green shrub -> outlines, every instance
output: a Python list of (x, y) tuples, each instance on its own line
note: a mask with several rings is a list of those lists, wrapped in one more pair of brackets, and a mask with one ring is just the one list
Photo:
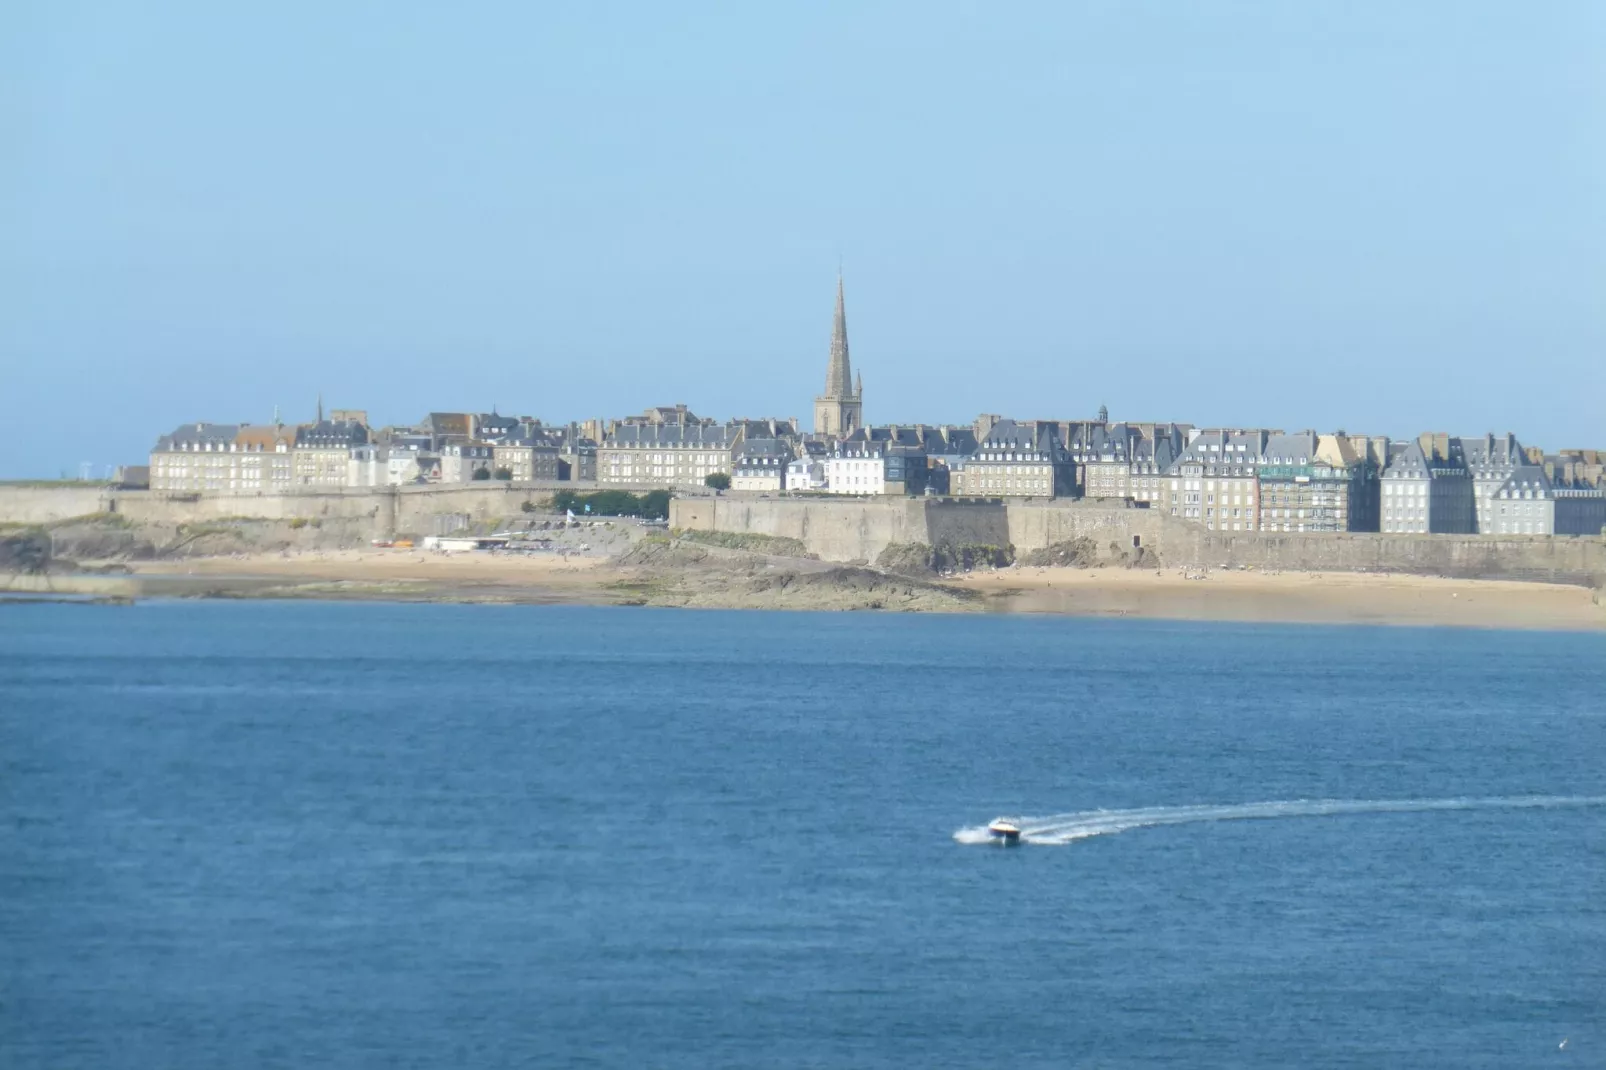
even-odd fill
[(552, 501), (552, 508), (558, 512), (573, 511), (577, 517), (585, 514), (589, 505), (589, 513), (594, 516), (632, 516), (647, 519), (667, 519), (670, 496), (668, 490), (656, 490), (640, 495), (620, 490), (607, 490), (584, 494), (566, 490), (555, 492)]

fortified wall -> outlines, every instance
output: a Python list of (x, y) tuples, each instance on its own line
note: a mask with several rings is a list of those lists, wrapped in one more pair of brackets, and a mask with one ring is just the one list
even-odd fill
[(738, 497), (671, 500), (669, 526), (677, 529), (758, 534), (796, 539), (824, 560), (873, 562), (886, 547), (893, 544), (1007, 545), (1010, 541), (1008, 513), (1002, 504), (968, 504), (913, 498), (860, 501), (809, 499), (745, 499)]
[[(1012, 545), (1020, 553), (1086, 538), (1101, 557), (1116, 562), (1140, 546), (1146, 559), (1165, 567), (1252, 567), (1260, 569), (1392, 571), (1470, 577), (1525, 579), (1606, 586), (1606, 539), (1595, 537), (1220, 533), (1149, 510), (1102, 502), (967, 502), (919, 498), (858, 499), (758, 498), (730, 495), (673, 498), (669, 526), (685, 529), (792, 537), (826, 561), (874, 561), (889, 544)], [(484, 524), (521, 516), (525, 503), (543, 509), (556, 489), (576, 489), (574, 484), (515, 484), (491, 482), (451, 486), (310, 490), (289, 494), (205, 495), (65, 485), (0, 484), (0, 524), (39, 525), (99, 514), (117, 514), (137, 523), (175, 526), (241, 519), (318, 521), (345, 537), (366, 539), (433, 533), (438, 517), (453, 515)]]
[(290, 521), (298, 519), (343, 523), (365, 538), (386, 538), (400, 533), (431, 534), (436, 516), (451, 514), (466, 516), (474, 523), (519, 516), (526, 502), (544, 509), (554, 490), (574, 484), (553, 486), (490, 481), (465, 485), (346, 489), (314, 489), (282, 494), (204, 494), (151, 491), (125, 491), (94, 487), (17, 485), (0, 485), (0, 523), (38, 525), (98, 514), (117, 514), (133, 522), (172, 526), (241, 519)]
[(747, 500), (722, 498), (671, 501), (670, 526), (685, 529), (793, 537), (827, 561), (873, 561), (890, 543), (1013, 545), (1019, 554), (1081, 539), (1089, 540), (1101, 558), (1114, 562), (1137, 548), (1162, 567), (1252, 567), (1257, 569), (1390, 571), (1475, 578), (1507, 578), (1606, 586), (1606, 539), (1589, 537), (1276, 533), (1264, 532), (1221, 533), (1150, 510), (1100, 502), (965, 503), (930, 499), (854, 500), (786, 499)]

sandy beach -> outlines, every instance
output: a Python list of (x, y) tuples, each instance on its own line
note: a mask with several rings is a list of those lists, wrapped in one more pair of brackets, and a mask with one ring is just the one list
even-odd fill
[(1550, 584), (1368, 573), (1139, 570), (1022, 567), (968, 575), (951, 582), (1007, 600), (1012, 611), (1165, 619), (1454, 626), (1499, 628), (1587, 630), (1606, 629), (1606, 611), (1598, 593), (1581, 587)]
[[(1287, 573), (1014, 567), (945, 579), (944, 584), (980, 595), (975, 607), (982, 610), (1084, 616), (1257, 622), (1334, 623), (1606, 631), (1606, 607), (1599, 593), (1580, 587), (1534, 583), (1358, 573)], [(617, 604), (619, 581), (641, 575), (601, 556), (445, 554), (412, 550), (366, 549), (264, 554), (139, 563), (137, 575), (216, 579), (272, 579), (340, 595), (326, 585), (347, 584), (355, 596), (381, 597), (390, 594), (436, 600), (480, 600)]]

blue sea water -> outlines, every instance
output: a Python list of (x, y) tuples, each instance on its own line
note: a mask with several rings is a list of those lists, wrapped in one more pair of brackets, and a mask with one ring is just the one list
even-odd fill
[[(1606, 1064), (1606, 635), (1094, 621), (1038, 617), (774, 614), (539, 607), (193, 602), (116, 607), (0, 605), (0, 1065), (10, 1068), (211, 1067), (1489, 1067)], [(1030, 842), (1012, 850), (977, 842), (976, 828), (999, 814), (1025, 815)]]

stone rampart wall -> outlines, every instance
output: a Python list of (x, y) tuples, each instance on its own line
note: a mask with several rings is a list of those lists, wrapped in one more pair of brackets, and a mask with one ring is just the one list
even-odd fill
[(104, 488), (0, 486), (0, 523), (45, 524), (98, 513), (116, 513), (133, 522), (171, 526), (235, 519), (342, 521), (356, 526), (368, 537), (386, 537), (400, 533), (431, 534), (437, 514), (460, 514), (480, 522), (521, 516), (524, 502), (545, 509), (555, 489), (552, 485), (518, 484), (492, 481), (465, 485), (388, 488), (348, 488), (314, 489), (282, 494), (201, 494), (159, 491), (123, 491)]
[(1216, 533), (1155, 511), (1088, 502), (1012, 503), (1007, 505), (914, 499), (836, 501), (815, 499), (732, 500), (723, 499), (675, 500), (671, 503), (671, 527), (778, 535), (799, 539), (810, 551), (829, 561), (873, 560), (893, 542), (1013, 545), (1019, 554), (1084, 537), (1092, 539), (1103, 557), (1141, 545), (1164, 567), (1248, 567), (1291, 570), (1365, 570), (1606, 585), (1606, 538), (1346, 534)]
[(32, 525), (51, 523), (76, 516), (82, 516), (105, 511), (103, 503), (104, 488), (96, 486), (52, 486), (21, 484), (0, 484), (0, 523)]
[(1165, 532), (1158, 550), (1165, 565), (1248, 566), (1263, 569), (1400, 572), (1473, 578), (1495, 578), (1606, 585), (1606, 540), (1588, 537), (1436, 535), (1249, 533), (1214, 533), (1189, 525), (1179, 524)]
[(775, 499), (719, 498), (672, 499), (670, 511), (670, 527), (678, 529), (752, 533), (798, 539), (811, 552), (831, 561), (872, 561), (890, 543), (929, 542), (925, 501), (899, 498), (880, 501), (838, 501), (819, 499)]
[[(1606, 584), (1606, 539), (1595, 537), (1214, 533), (1155, 511), (1091, 502), (962, 502), (928, 499), (835, 500), (697, 496), (671, 501), (671, 527), (728, 532), (749, 532), (797, 539), (826, 561), (872, 561), (891, 543), (1014, 545), (1019, 553), (1083, 537), (1091, 538), (1102, 554), (1132, 547), (1134, 538), (1166, 567), (1196, 566), (1388, 571)], [(437, 515), (458, 514), (480, 523), (517, 518), (526, 502), (543, 509), (555, 489), (580, 486), (491, 483), (465, 485), (307, 491), (290, 494), (202, 495), (75, 486), (0, 485), (0, 524), (45, 524), (98, 513), (118, 513), (135, 522), (174, 526), (237, 518), (324, 520), (359, 538), (432, 533)]]

